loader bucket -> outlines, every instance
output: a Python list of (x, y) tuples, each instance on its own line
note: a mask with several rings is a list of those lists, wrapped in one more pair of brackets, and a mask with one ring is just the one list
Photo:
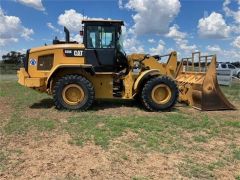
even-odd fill
[[(220, 110), (234, 110), (236, 109), (227, 99), (222, 92), (220, 88), (217, 80), (216, 65), (216, 55), (206, 56), (201, 56), (199, 51), (198, 53), (193, 53), (192, 58), (184, 58), (180, 64), (179, 64), (176, 76), (176, 80), (178, 84), (180, 93), (179, 100), (188, 104), (197, 109), (205, 111)], [(199, 55), (199, 60), (197, 63), (194, 61), (194, 57), (196, 54)], [(202, 60), (203, 59), (206, 61), (202, 62)], [(210, 62), (208, 61), (210, 57)]]

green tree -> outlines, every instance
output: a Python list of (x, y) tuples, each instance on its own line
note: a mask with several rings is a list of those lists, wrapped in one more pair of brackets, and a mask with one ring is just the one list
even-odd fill
[(3, 63), (10, 64), (22, 64), (23, 62), (24, 57), (25, 59), (25, 54), (19, 53), (21, 52), (12, 51), (8, 53), (7, 54), (2, 56), (2, 59)]

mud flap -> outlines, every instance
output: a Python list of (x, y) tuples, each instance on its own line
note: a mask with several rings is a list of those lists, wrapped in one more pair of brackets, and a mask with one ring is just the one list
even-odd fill
[[(184, 72), (182, 67), (179, 67), (179, 71), (176, 76), (176, 80), (178, 84), (180, 92), (180, 96), (179, 100), (186, 103), (190, 105), (194, 108), (205, 111), (220, 110), (234, 110), (236, 109), (227, 99), (222, 92), (220, 88), (217, 80), (216, 67), (216, 56), (212, 56), (212, 60), (207, 68), (206, 72), (195, 72), (191, 71), (187, 72), (186, 71)], [(182, 62), (179, 66), (183, 66)]]

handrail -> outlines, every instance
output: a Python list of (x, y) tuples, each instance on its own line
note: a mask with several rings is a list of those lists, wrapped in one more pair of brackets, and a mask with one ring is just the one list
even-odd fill
[[(185, 71), (189, 71), (189, 65), (191, 68), (193, 73), (194, 71), (195, 73), (195, 67), (197, 67), (196, 64), (198, 64), (198, 72), (202, 72), (202, 68), (206, 70), (204, 71), (207, 71), (207, 68), (209, 64), (209, 60), (210, 62), (214, 56), (217, 56), (215, 55), (201, 55), (201, 52), (193, 52), (192, 55), (192, 57), (182, 58), (182, 60), (181, 61), (183, 65), (186, 65), (186, 67)], [(195, 55), (199, 55), (198, 57), (198, 61), (195, 62)], [(203, 64), (204, 61), (204, 66)]]

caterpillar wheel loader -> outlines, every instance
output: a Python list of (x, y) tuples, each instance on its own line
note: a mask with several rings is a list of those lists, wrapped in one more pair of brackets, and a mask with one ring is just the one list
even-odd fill
[[(66, 37), (66, 41), (53, 40), (53, 44), (41, 47), (29, 49), (26, 54), (26, 58), (24, 62), (24, 67), (18, 71), (18, 82), (22, 85), (52, 95), (57, 109), (80, 110), (87, 110), (93, 103), (95, 99), (138, 99), (148, 111), (157, 111), (170, 110), (176, 103), (178, 99), (191, 105), (196, 107), (196, 101), (201, 104), (198, 109), (205, 109), (206, 107), (201, 108), (202, 102), (198, 101), (209, 101), (203, 94), (211, 92), (214, 97), (227, 102), (219, 109), (233, 109), (234, 107), (224, 98), (223, 94), (220, 94), (214, 90), (220, 91), (219, 88), (207, 89), (207, 92), (201, 90), (205, 78), (208, 73), (201, 72), (189, 74), (183, 70), (183, 61), (178, 66), (177, 59), (177, 52), (172, 52), (167, 55), (162, 56), (158, 55), (134, 54), (127, 56), (123, 49), (121, 32), (121, 28), (124, 24), (124, 21), (114, 20), (82, 20), (83, 30), (81, 33), (83, 37), (83, 44), (71, 41), (68, 29), (64, 27)], [(165, 56), (169, 57), (167, 63), (162, 63), (160, 59)], [(212, 102), (209, 109), (214, 110), (219, 108)], [(219, 87), (216, 81), (209, 83), (213, 87)], [(194, 97), (196, 89), (202, 94), (195, 98)], [(214, 71), (210, 75), (213, 79), (217, 77)], [(195, 78), (200, 78), (198, 74), (201, 74), (201, 82)], [(203, 106), (207, 106), (205, 102)], [(199, 86), (199, 88), (194, 87)]]

